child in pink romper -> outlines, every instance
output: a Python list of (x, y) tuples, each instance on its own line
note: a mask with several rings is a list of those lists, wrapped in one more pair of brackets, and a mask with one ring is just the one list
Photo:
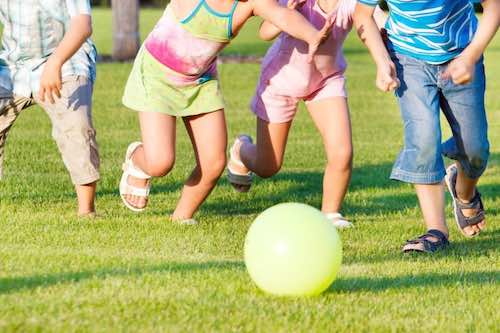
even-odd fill
[(279, 171), (282, 165), (288, 133), (297, 110), (299, 101), (303, 100), (323, 139), (327, 158), (327, 163), (324, 176), (322, 209), (328, 219), (338, 227), (351, 227), (351, 223), (344, 219), (339, 211), (350, 181), (352, 168), (352, 151), (351, 128), (344, 74), (347, 66), (342, 50), (343, 44), (352, 27), (352, 16), (356, 4), (356, 0), (308, 0), (302, 1), (282, 0), (281, 4), (296, 9), (315, 27), (322, 27), (328, 19), (334, 22), (330, 35), (320, 47), (312, 62), (307, 61), (307, 44), (283, 32), (268, 22), (264, 22), (260, 31), (261, 39), (272, 39), (279, 34), (279, 38), (270, 48), (263, 61), (260, 79), (255, 96), (251, 104), (251, 109), (258, 119), (257, 130), (257, 143), (253, 144), (249, 135), (239, 135), (231, 149), (231, 158), (228, 164), (228, 176), (230, 181), (238, 191), (249, 191), (253, 173), (264, 178), (271, 177)]

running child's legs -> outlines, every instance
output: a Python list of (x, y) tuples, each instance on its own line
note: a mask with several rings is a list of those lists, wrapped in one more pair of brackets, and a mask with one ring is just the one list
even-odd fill
[(269, 178), (276, 174), (281, 168), (283, 161), (288, 135), (292, 122), (291, 120), (283, 123), (270, 123), (257, 117), (257, 139), (256, 144), (251, 144), (247, 142), (243, 142), (239, 152), (241, 161), (250, 170), (262, 178)]
[(92, 102), (93, 84), (89, 79), (83, 76), (64, 77), (61, 93), (61, 98), (56, 99), (55, 103), (45, 102), (35, 99), (38, 104), (45, 110), (51, 120), (52, 126), (52, 135), (57, 144), (64, 163), (69, 172), (77, 194), (79, 215), (87, 215), (95, 212), (95, 202), (96, 184), (100, 177), (99, 172), (100, 161), (96, 135), (92, 119)]
[(322, 137), (327, 159), (323, 181), (323, 192), (322, 211), (326, 213), (336, 212), (340, 212), (342, 204), (350, 182), (352, 171), (352, 160), (353, 152), (351, 132), (351, 125), (348, 106), (346, 97), (334, 97), (313, 102), (307, 103), (307, 107), (316, 126)]
[(183, 118), (184, 123), (191, 140), (196, 160), (196, 164), (182, 191), (180, 199), (172, 216), (174, 220), (190, 219), (212, 191), (225, 168), (226, 163), (227, 131), (225, 117), (223, 109), (215, 112)]
[[(153, 177), (162, 177), (169, 173), (173, 166), (175, 161), (176, 123), (176, 117), (161, 113), (155, 112), (139, 112), (139, 118), (142, 140), (142, 145), (136, 149), (132, 157), (133, 163), (147, 174)], [(143, 197), (131, 195), (126, 195), (125, 199), (135, 207), (140, 208), (146, 207), (147, 199)], [(139, 179), (129, 175), (128, 183), (134, 186), (141, 188), (146, 187), (149, 180)]]
[[(428, 229), (437, 229), (448, 235), (445, 219), (444, 185), (442, 182), (445, 172), (442, 154), (457, 160), (458, 170), (457, 191), (462, 193), (464, 201), (472, 199), (477, 181), (485, 169), (488, 156), (487, 126), (484, 108), (484, 70), (481, 74), (482, 64), (478, 64), (475, 82), (464, 86), (458, 86), (447, 80), (442, 79), (441, 73), (446, 69), (446, 65), (429, 65), (412, 58), (398, 54), (393, 56), (396, 64), (401, 86), (396, 92), (405, 126), (405, 145), (397, 160), (390, 178), (415, 184), (416, 189), (426, 225)], [(444, 110), (453, 132), (453, 138), (441, 146), (440, 109)], [(472, 235), (484, 227), (484, 221), (474, 226), (468, 226), (463, 229), (465, 233)], [(475, 211), (462, 210), (465, 216), (475, 214)]]
[[(456, 85), (449, 81), (443, 86), (442, 92), (441, 107), (450, 125), (453, 134), (452, 138), (445, 142), (442, 147), (444, 155), (457, 161), (457, 170), (456, 193), (460, 201), (467, 203), (471, 201), (476, 193), (476, 187), (480, 177), (486, 169), (489, 156), (488, 127), (484, 103), (485, 83), (485, 74), (482, 60), (476, 64), (474, 79), (471, 83), (463, 85)], [(477, 234), (485, 225), (485, 221), (475, 225), (465, 228), (464, 232), (469, 235)], [(473, 216), (477, 213), (477, 209), (462, 209), (462, 213), (468, 217)]]

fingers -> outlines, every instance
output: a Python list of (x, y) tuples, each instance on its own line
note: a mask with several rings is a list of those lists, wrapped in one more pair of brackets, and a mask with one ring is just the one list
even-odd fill
[(441, 79), (444, 80), (450, 80), (451, 78), (450, 67), (448, 67), (441, 75)]
[(39, 91), (38, 97), (41, 102), (45, 102), (45, 91), (46, 93), (45, 87), (41, 86), (40, 90)]
[(323, 38), (326, 38), (330, 32), (334, 23), (332, 20), (325, 20), (325, 23), (323, 27), (320, 31), (322, 34)]
[(313, 62), (313, 58), (315, 53), (316, 53), (317, 47), (311, 47), (310, 45), (308, 54), (307, 59), (307, 63), (310, 64)]
[(51, 104), (55, 104), (56, 99), (62, 98), (61, 97), (61, 92), (62, 86), (60, 83), (55, 85), (49, 86), (41, 86), (38, 96), (41, 102), (45, 102), (48, 100)]
[(466, 73), (462, 74), (462, 75), (455, 77), (452, 76), (452, 79), (455, 84), (460, 85), (467, 84), (471, 82), (472, 81), (472, 77), (470, 74)]
[(376, 84), (377, 88), (382, 91), (384, 92), (388, 92), (393, 91), (399, 88), (400, 84), (400, 82), (398, 78), (386, 77), (387, 78), (377, 79)]

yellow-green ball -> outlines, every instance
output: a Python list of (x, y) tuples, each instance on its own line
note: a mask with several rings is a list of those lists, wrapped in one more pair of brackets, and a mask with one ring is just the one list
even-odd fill
[(248, 231), (245, 244), (245, 261), (249, 274), (258, 287), (268, 293), (281, 296), (310, 296), (320, 294), (332, 284), (336, 277), (342, 261), (342, 249), (341, 240), (336, 229), (324, 216), (320, 211), (308, 205), (297, 203), (286, 203), (277, 205), (266, 210), (258, 216)]

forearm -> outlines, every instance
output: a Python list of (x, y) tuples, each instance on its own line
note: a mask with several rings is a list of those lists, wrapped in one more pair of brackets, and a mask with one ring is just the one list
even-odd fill
[(376, 64), (379, 65), (391, 60), (383, 41), (376, 23), (373, 18), (374, 8), (358, 3), (356, 6), (354, 17), (354, 24), (359, 37), (368, 48)]
[(483, 9), (484, 7), (483, 15), (475, 35), (472, 41), (467, 48), (463, 51), (462, 55), (470, 58), (473, 62), (477, 62), (480, 58), (495, 35), (500, 24), (500, 0), (487, 0), (483, 2)]
[(269, 41), (275, 39), (282, 31), (282, 30), (273, 24), (269, 22), (265, 21), (263, 21), (260, 28), (259, 32), (259, 36), (262, 40)]
[(255, 0), (254, 13), (275, 26), (279, 29), (298, 39), (305, 41), (309, 43), (313, 41), (317, 38), (318, 31), (297, 11), (279, 6), (275, 0)]
[(92, 28), (91, 17), (88, 15), (78, 15), (71, 19), (70, 27), (68, 31), (67, 31), (59, 45), (50, 57), (52, 61), (58, 62), (61, 66), (73, 56), (81, 47), (84, 42), (91, 36), (92, 32)]

